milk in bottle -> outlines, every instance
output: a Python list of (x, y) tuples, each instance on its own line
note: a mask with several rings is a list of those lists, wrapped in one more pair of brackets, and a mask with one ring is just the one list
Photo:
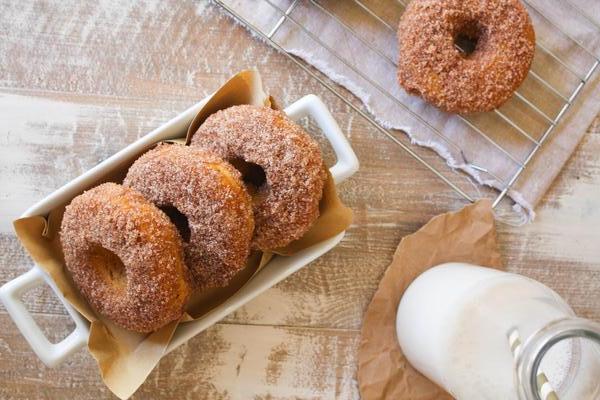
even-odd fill
[[(397, 336), (403, 352), (414, 367), (460, 400), (496, 399), (501, 400), (538, 398), (583, 399), (600, 398), (600, 330), (596, 324), (576, 318), (568, 304), (549, 288), (529, 278), (492, 269), (458, 263), (451, 263), (435, 267), (423, 273), (407, 289), (400, 302), (397, 315)], [(536, 363), (541, 363), (530, 372), (523, 369)], [(532, 393), (534, 397), (527, 397), (527, 393)]]

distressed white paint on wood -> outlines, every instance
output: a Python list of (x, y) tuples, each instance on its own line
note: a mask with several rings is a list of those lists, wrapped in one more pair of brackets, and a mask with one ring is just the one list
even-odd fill
[(0, 139), (0, 186), (2, 190), (0, 197), (0, 232), (7, 233), (12, 231), (11, 221), (19, 216), (27, 207), (149, 131), (159, 123), (174, 115), (174, 111), (158, 110), (149, 102), (124, 107), (94, 104), (70, 95), (68, 100), (9, 93), (0, 88), (0, 123), (3, 133)]
[[(156, 1), (127, 2), (107, 1), (55, 2), (0, 0), (0, 253), (0, 284), (26, 271), (31, 262), (10, 230), (10, 220), (36, 201), (213, 91), (228, 77), (241, 69), (257, 66), (262, 72), (266, 87), (285, 105), (307, 93), (316, 93), (327, 103), (361, 159), (360, 173), (340, 187), (341, 196), (355, 212), (355, 220), (344, 241), (335, 250), (268, 291), (215, 327), (165, 358), (142, 387), (136, 398), (329, 398), (353, 398), (357, 395), (354, 377), (355, 353), (362, 315), (400, 239), (418, 228), (434, 215), (457, 208), (464, 204), (453, 192), (285, 58), (256, 40), (204, 1)], [(541, 280), (561, 293), (581, 315), (600, 320), (599, 253), (593, 237), (599, 237), (600, 133), (595, 126), (539, 207), (537, 221), (523, 228), (498, 226), (502, 251), (509, 269)], [(0, 310), (0, 398), (112, 398), (103, 386), (92, 358), (82, 351), (60, 369), (47, 369), (36, 359), (4, 311)], [(68, 320), (61, 305), (48, 290), (36, 291), (25, 300), (44, 328), (56, 338), (67, 333)], [(440, 162), (434, 154), (423, 153), (432, 162)]]
[[(359, 339), (358, 332), (340, 330), (218, 324), (174, 351), (162, 360), (133, 398), (138, 399), (157, 398), (200, 399), (297, 398), (309, 399), (358, 398), (355, 374), (355, 354)], [(68, 362), (55, 369), (45, 368), (40, 361), (31, 358), (28, 346), (13, 329), (0, 336), (0, 348), (4, 357), (12, 362), (0, 363), (0, 397), (4, 399), (15, 398), (61, 398), (94, 399), (113, 398), (101, 382), (94, 360), (84, 351), (77, 352)], [(69, 332), (63, 327), (68, 317), (39, 315), (35, 318), (44, 329), (65, 335)], [(0, 322), (4, 327), (13, 324), (5, 313), (0, 313)]]
[(541, 281), (554, 289), (569, 302), (576, 312), (585, 317), (600, 321), (600, 249), (598, 245), (600, 237), (600, 161), (597, 155), (600, 150), (600, 118), (596, 118), (595, 124), (590, 129), (579, 147), (548, 193), (538, 209), (538, 215), (534, 223), (520, 228), (500, 226), (503, 253), (511, 271), (519, 272)]

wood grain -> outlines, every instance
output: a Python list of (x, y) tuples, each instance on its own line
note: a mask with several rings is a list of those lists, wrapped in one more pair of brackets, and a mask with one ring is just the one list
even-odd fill
[[(355, 355), (359, 337), (357, 331), (292, 327), (251, 326), (232, 324), (217, 324), (180, 347), (163, 360), (133, 397), (135, 399), (159, 398), (196, 399), (246, 399), (250, 398), (265, 399), (301, 398), (306, 399), (339, 398), (357, 398), (357, 387), (353, 379), (355, 372)], [(0, 368), (0, 398), (5, 399), (54, 399), (68, 397), (79, 399), (105, 399), (114, 398), (101, 381), (94, 361), (87, 351), (81, 350), (59, 368), (49, 369), (31, 355), (31, 350), (17, 331), (3, 332), (0, 342), (3, 358)], [(44, 330), (65, 334), (69, 331), (63, 329), (69, 317), (57, 315), (37, 315), (37, 321)], [(0, 324), (7, 327), (12, 323), (6, 314), (0, 312)]]
[[(258, 41), (206, 2), (144, 0), (139, 2), (85, 1), (78, 2), (12, 1), (0, 0), (0, 233), (0, 285), (26, 271), (32, 264), (12, 233), (10, 221), (30, 205), (213, 91), (228, 77), (242, 69), (255, 66), (262, 72), (266, 87), (283, 106), (310, 92), (322, 97), (349, 138), (362, 164), (358, 174), (340, 187), (341, 197), (355, 211), (355, 220), (344, 241), (338, 247), (166, 357), (134, 397), (139, 398), (275, 399), (358, 398), (354, 377), (356, 348), (362, 315), (401, 237), (418, 229), (434, 215), (461, 207), (465, 203), (449, 188), (283, 56)], [(600, 205), (600, 129), (597, 121), (540, 206), (537, 221), (524, 227), (498, 225), (502, 252), (509, 269), (535, 278), (554, 288), (584, 317), (600, 320)], [(96, 399), (113, 397), (103, 385), (93, 359), (82, 350), (60, 368), (48, 369), (36, 358), (2, 308), (0, 312), (0, 397), (9, 399), (50, 398)], [(69, 321), (62, 306), (47, 289), (28, 294), (26, 303), (46, 332), (56, 339), (69, 332)], [(443, 169), (471, 193), (478, 193), (468, 180)], [(438, 158), (430, 151), (419, 151), (426, 159), (443, 168)]]

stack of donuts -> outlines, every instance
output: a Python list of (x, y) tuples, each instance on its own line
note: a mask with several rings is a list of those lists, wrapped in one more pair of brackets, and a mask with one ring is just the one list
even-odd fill
[(139, 332), (151, 332), (182, 316), (190, 294), (196, 291), (225, 286), (245, 265), (252, 250), (268, 251), (283, 247), (304, 235), (319, 217), (319, 205), (327, 175), (318, 144), (300, 127), (279, 111), (264, 107), (240, 105), (216, 112), (207, 119), (193, 136), (189, 146), (162, 143), (145, 153), (132, 164), (122, 184), (103, 183), (74, 198), (66, 208), (61, 225), (60, 237), (66, 266), (82, 295), (98, 313), (124, 328)]

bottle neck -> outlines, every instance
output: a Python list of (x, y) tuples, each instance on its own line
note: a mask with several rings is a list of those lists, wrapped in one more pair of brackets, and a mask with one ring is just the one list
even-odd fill
[[(566, 318), (551, 322), (527, 339), (517, 359), (516, 366), (516, 378), (519, 385), (519, 395), (521, 400), (558, 400), (559, 397), (543, 372), (540, 367), (544, 358), (553, 346), (564, 340), (580, 338), (585, 340), (588, 344), (600, 347), (600, 324), (585, 319), (573, 317), (574, 318)], [(600, 357), (596, 351), (594, 357)], [(575, 379), (572, 384), (578, 384)], [(580, 371), (576, 373), (587, 373)], [(597, 374), (599, 371), (591, 372)]]

